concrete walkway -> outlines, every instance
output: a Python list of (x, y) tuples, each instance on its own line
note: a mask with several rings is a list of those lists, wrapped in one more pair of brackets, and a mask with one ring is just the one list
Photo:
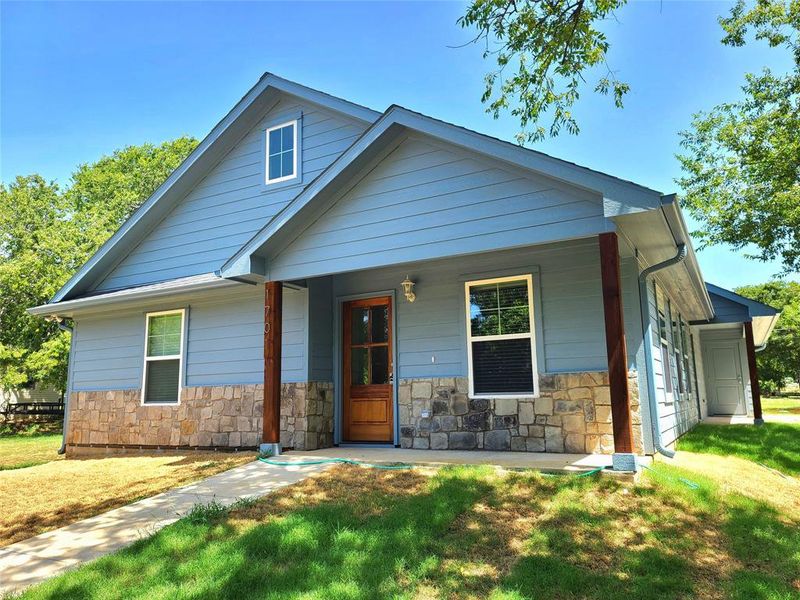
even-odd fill
[(243, 497), (260, 497), (280, 488), (300, 481), (329, 467), (324, 465), (281, 467), (272, 466), (256, 461), (216, 475), (199, 482), (171, 490), (85, 520), (31, 538), (0, 549), (0, 596), (43, 581), (78, 565), (116, 551), (154, 533), (187, 513), (194, 504), (216, 501), (228, 505)]
[[(750, 425), (754, 424), (753, 417), (735, 415), (731, 416), (724, 416), (716, 415), (707, 417), (702, 421), (707, 424), (724, 425), (735, 425), (739, 424)], [(764, 413), (763, 416), (764, 421), (770, 423), (779, 423), (800, 424), (800, 415), (786, 414)]]

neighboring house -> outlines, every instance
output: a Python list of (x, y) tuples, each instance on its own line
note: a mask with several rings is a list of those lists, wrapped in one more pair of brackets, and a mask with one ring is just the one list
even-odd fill
[(773, 309), (704, 283), (676, 198), (644, 187), (392, 105), (382, 114), (267, 73), (155, 193), (51, 300), (29, 312), (74, 320), (69, 372), (68, 453), (84, 447), (257, 447), (262, 441), (305, 450), (345, 443), (369, 442), (416, 448), (605, 453), (650, 453), (672, 442), (710, 412), (760, 415), (753, 351), (767, 340), (778, 314)]
[(60, 391), (50, 387), (43, 387), (38, 382), (33, 385), (16, 388), (0, 388), (0, 414), (13, 409), (9, 409), (9, 405), (40, 403), (56, 404), (61, 402), (63, 397)]

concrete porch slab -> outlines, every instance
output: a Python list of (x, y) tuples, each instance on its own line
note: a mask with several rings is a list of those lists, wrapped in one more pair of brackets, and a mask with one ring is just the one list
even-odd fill
[[(288, 451), (278, 458), (288, 461), (317, 460), (339, 458), (379, 464), (392, 463), (401, 463), (437, 466), (449, 464), (490, 465), (511, 469), (532, 469), (550, 473), (572, 473), (589, 471), (601, 467), (610, 467), (612, 463), (611, 455), (589, 454), (557, 454), (497, 451), (487, 451), (427, 450), (361, 446), (329, 448), (311, 451)], [(640, 457), (640, 464), (649, 465), (652, 461), (651, 456)]]
[[(752, 416), (736, 415), (729, 416), (715, 415), (706, 417), (702, 422), (707, 424), (722, 425), (754, 425), (754, 419)], [(800, 423), (800, 415), (784, 414), (778, 414), (764, 413), (763, 418), (764, 422), (771, 423)]]

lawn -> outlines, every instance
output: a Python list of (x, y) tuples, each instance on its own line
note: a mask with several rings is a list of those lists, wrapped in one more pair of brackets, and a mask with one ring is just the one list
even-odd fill
[(698, 453), (726, 456), (735, 456), (761, 464), (795, 477), (800, 477), (800, 424), (782, 423), (766, 423), (762, 426), (744, 425), (719, 425), (699, 424), (679, 440), (677, 449)]
[(437, 470), (381, 471), (343, 465), (226, 514), (202, 510), (123, 550), (26, 591), (24, 598), (307, 598), (324, 599), (379, 598), (606, 599), (610, 600), (695, 598), (790, 599), (800, 594), (800, 517), (764, 501), (722, 491), (713, 479), (658, 462), (636, 487), (602, 477), (546, 476), (533, 472), (506, 472), (487, 467), (448, 467)]
[(773, 397), (766, 397), (762, 398), (762, 411), (769, 414), (800, 415), (800, 394), (790, 394)]
[[(0, 496), (3, 502), (3, 510), (0, 514), (0, 547), (124, 505), (145, 497), (210, 476), (254, 459), (254, 453), (188, 453), (184, 455), (168, 454), (107, 458), (56, 460), (35, 466), (0, 471)], [(17, 465), (26, 460), (25, 438), (6, 438), (1, 441), (21, 450), (8, 463)], [(45, 443), (41, 437), (30, 438), (34, 448)], [(5, 462), (7, 446), (0, 446)], [(42, 460), (51, 455), (41, 454)], [(52, 449), (53, 454), (58, 447), (57, 443)]]
[(42, 464), (64, 458), (56, 453), (60, 447), (62, 440), (62, 434), (9, 434), (0, 436), (0, 471), (18, 469)]

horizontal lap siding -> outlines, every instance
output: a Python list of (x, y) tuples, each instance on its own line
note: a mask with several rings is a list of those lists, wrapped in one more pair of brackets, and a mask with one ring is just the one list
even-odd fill
[(263, 127), (282, 118), (292, 118), (297, 111), (303, 111), (302, 169), (303, 183), (307, 184), (340, 155), (364, 131), (364, 124), (315, 105), (303, 104), (288, 97), (280, 102), (221, 161), (96, 288), (101, 291), (215, 271), (278, 212), (301, 191), (302, 185), (269, 190), (263, 186), (265, 168), (263, 164)]
[(600, 198), (582, 190), (570, 188), (547, 178), (519, 172), (475, 154), (452, 147), (444, 147), (428, 139), (412, 137), (404, 141), (283, 250), (269, 260), (270, 276), (276, 278), (310, 276), (455, 255), (474, 253), (596, 233), (606, 227)]
[[(687, 374), (688, 391), (681, 395), (674, 384), (671, 401), (667, 395), (663, 377), (672, 377), (670, 366), (663, 364), (662, 358), (656, 298), (652, 282), (648, 286), (648, 294), (652, 332), (653, 356), (653, 369), (658, 407), (658, 421), (662, 444), (668, 446), (693, 427), (699, 420), (697, 405), (697, 392), (695, 388), (690, 350), (689, 370)], [(668, 324), (667, 339), (667, 346), (670, 357), (674, 357), (675, 343), (671, 322), (680, 312), (680, 303), (671, 298), (671, 314), (666, 307), (667, 298), (659, 288), (658, 297), (658, 306), (665, 312)]]
[(711, 298), (715, 314), (715, 321), (724, 322), (733, 322), (740, 323), (749, 319), (749, 313), (747, 308), (740, 304), (736, 303), (716, 294), (710, 293)]
[[(263, 286), (244, 286), (240, 289), (208, 295), (204, 297), (161, 305), (151, 310), (166, 310), (188, 306), (188, 332), (185, 351), (186, 386), (257, 383), (263, 382)], [(106, 389), (137, 389), (141, 387), (145, 328), (144, 310), (97, 317), (79, 317), (76, 321), (76, 339), (73, 360), (73, 387), (74, 391)], [(306, 292), (285, 289), (284, 304), (282, 360), (282, 379), (287, 382), (306, 381)]]
[[(483, 254), (471, 256), (468, 261), (452, 259), (338, 275), (334, 276), (334, 296), (338, 297), (379, 292), (394, 289), (396, 294), (398, 369), (400, 378), (467, 376), (466, 319), (464, 300), (464, 281), (539, 272), (540, 286), (535, 282), (534, 294), (538, 295), (536, 313), (543, 339), (537, 340), (539, 372), (603, 370), (607, 368), (597, 240), (593, 238), (559, 245)], [(407, 274), (415, 281), (416, 302), (406, 302), (399, 284)]]
[(333, 323), (334, 319), (333, 308), (332, 281), (329, 276), (308, 281), (309, 313), (309, 381), (333, 382)]

